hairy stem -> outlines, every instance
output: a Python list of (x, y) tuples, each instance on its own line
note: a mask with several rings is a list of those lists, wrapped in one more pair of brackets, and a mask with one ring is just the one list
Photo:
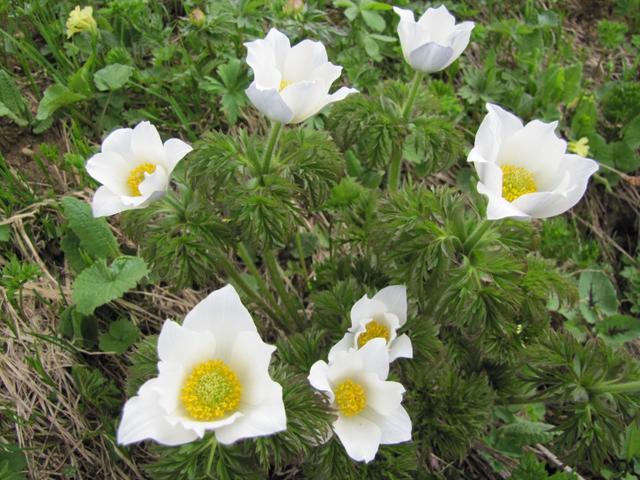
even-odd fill
[(604, 383), (600, 384), (593, 387), (589, 388), (590, 391), (596, 393), (631, 393), (640, 392), (640, 381), (631, 381), (633, 382), (617, 383), (610, 383), (612, 384)]
[(464, 252), (469, 253), (477, 244), (479, 242), (490, 227), (492, 222), (488, 220), (483, 220), (475, 229), (471, 234), (464, 242), (463, 247)]
[(268, 139), (267, 146), (263, 154), (262, 173), (263, 175), (269, 172), (271, 160), (273, 155), (274, 150), (278, 140), (282, 127), (282, 123), (273, 121), (271, 129)]
[[(266, 248), (263, 253), (263, 258), (277, 292), (283, 302), (291, 321), (290, 327), (301, 327), (300, 314), (290, 293), (287, 291), (285, 283), (283, 279), (284, 274), (280, 268), (272, 249)], [(290, 328), (290, 331), (294, 330), (296, 328)]]
[(403, 107), (402, 113), (402, 117), (405, 122), (408, 121), (410, 115), (413, 109), (414, 102), (416, 97), (424, 75), (422, 72), (416, 71), (413, 80), (411, 88), (408, 96)]

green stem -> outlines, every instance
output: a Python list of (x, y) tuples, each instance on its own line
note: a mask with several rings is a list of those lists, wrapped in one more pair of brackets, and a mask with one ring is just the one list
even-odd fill
[(469, 253), (477, 244), (479, 242), (490, 227), (492, 222), (488, 220), (483, 220), (465, 241), (463, 247), (464, 252)]
[(411, 88), (410, 92), (407, 98), (403, 107), (402, 114), (403, 120), (408, 121), (410, 115), (412, 111), (415, 100), (424, 75), (422, 72), (416, 71)]
[(270, 165), (274, 150), (278, 140), (282, 127), (282, 123), (274, 121), (268, 138), (267, 146), (264, 152), (263, 158), (262, 173), (263, 175), (269, 172)]
[(280, 328), (287, 327), (287, 325), (282, 325), (282, 321), (286, 316), (280, 307), (277, 301), (264, 281), (263, 278), (244, 243), (240, 242), (238, 245), (237, 252), (247, 268), (256, 281), (260, 290), (273, 310), (277, 314), (277, 318), (271, 318)]
[[(277, 292), (284, 304), (290, 318), (296, 326), (301, 327), (300, 315), (298, 309), (298, 308), (292, 300), (291, 294), (287, 290), (283, 278), (284, 274), (278, 264), (275, 255), (271, 249), (268, 248), (263, 251), (263, 258)], [(289, 326), (294, 327), (294, 325)]]
[(605, 383), (589, 388), (590, 391), (596, 393), (631, 393), (640, 391), (640, 381), (631, 381), (633, 382), (619, 383), (615, 383), (609, 384)]
[[(391, 191), (395, 191), (399, 188), (402, 157), (403, 151), (403, 145), (405, 137), (401, 138), (398, 145), (394, 143), (388, 177), (388, 189)], [(405, 124), (407, 123), (411, 114), (420, 85), (421, 85), (424, 74), (421, 72), (416, 71), (410, 90), (402, 109), (402, 118)]]

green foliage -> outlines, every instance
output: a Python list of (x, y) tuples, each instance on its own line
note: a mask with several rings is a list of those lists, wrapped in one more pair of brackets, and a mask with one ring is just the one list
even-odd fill
[(204, 81), (200, 83), (200, 88), (205, 91), (218, 95), (222, 111), (225, 115), (230, 125), (235, 125), (237, 122), (243, 107), (247, 105), (247, 99), (244, 91), (248, 85), (247, 76), (243, 62), (237, 59), (232, 59), (227, 63), (220, 65), (217, 69), (219, 80), (211, 77), (205, 77)]
[(48, 87), (44, 94), (44, 95), (38, 106), (36, 117), (37, 120), (42, 121), (50, 119), (57, 110), (85, 99), (83, 95), (72, 91), (62, 84), (55, 84)]
[(128, 81), (131, 77), (134, 71), (133, 67), (116, 63), (106, 66), (95, 73), (93, 78), (96, 86), (100, 91), (113, 91), (122, 88)]
[(71, 372), (81, 398), (87, 408), (91, 408), (99, 410), (104, 409), (111, 411), (117, 411), (120, 404), (120, 395), (118, 390), (114, 383), (106, 378), (99, 370), (92, 368), (80, 366), (73, 366)]
[(574, 473), (560, 472), (551, 475), (547, 471), (544, 464), (537, 461), (536, 456), (530, 453), (524, 456), (520, 462), (517, 469), (514, 470), (510, 478), (514, 480), (574, 480), (578, 478)]
[(130, 365), (127, 371), (126, 386), (125, 390), (128, 397), (134, 396), (144, 382), (156, 376), (157, 372), (157, 335), (152, 335), (142, 338), (127, 355), (130, 362)]
[(31, 116), (25, 100), (19, 90), (11, 76), (4, 70), (0, 70), (0, 117), (6, 116), (18, 125), (24, 127), (30, 123)]
[(27, 465), (25, 455), (18, 445), (14, 444), (10, 444), (0, 443), (0, 477), (7, 480), (26, 480)]
[(85, 314), (91, 314), (96, 308), (120, 297), (129, 290), (135, 287), (138, 283), (148, 272), (146, 264), (142, 258), (122, 256), (117, 258), (108, 266), (104, 259), (99, 259), (90, 267), (82, 271), (74, 282), (72, 296), (79, 312)]
[(626, 24), (614, 21), (606, 20), (600, 20), (597, 25), (598, 34), (600, 41), (606, 48), (613, 49), (621, 46), (625, 40), (625, 36), (628, 31), (628, 28)]
[(77, 267), (82, 265), (77, 248), (80, 247), (94, 259), (107, 258), (113, 258), (118, 255), (119, 249), (117, 241), (104, 218), (93, 218), (91, 207), (84, 202), (72, 197), (66, 197), (61, 201), (70, 231), (67, 236), (63, 248), (67, 254), (71, 254), (72, 266)]
[(598, 320), (606, 316), (616, 314), (618, 310), (617, 294), (614, 286), (608, 278), (602, 271), (592, 270), (582, 272), (579, 281), (580, 305), (580, 311), (585, 319), (590, 323), (594, 323)]
[(136, 325), (128, 320), (122, 319), (110, 323), (108, 332), (99, 336), (99, 345), (101, 350), (107, 352), (122, 353), (138, 340), (140, 332)]
[(30, 281), (37, 279), (42, 273), (40, 269), (36, 264), (29, 262), (21, 262), (16, 255), (12, 255), (3, 267), (1, 273), (0, 284), (6, 289), (9, 299), (15, 301), (16, 293), (20, 292), (25, 284)]

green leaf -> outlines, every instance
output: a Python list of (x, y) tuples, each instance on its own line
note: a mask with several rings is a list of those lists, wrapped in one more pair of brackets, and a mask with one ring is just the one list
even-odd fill
[(640, 114), (631, 120), (629, 124), (625, 127), (623, 131), (624, 137), (624, 141), (630, 148), (635, 149), (640, 148)]
[(579, 282), (580, 310), (586, 320), (591, 323), (595, 323), (599, 318), (616, 314), (618, 306), (616, 290), (612, 283), (604, 273), (600, 271), (585, 271), (580, 276)]
[(111, 91), (116, 90), (124, 86), (133, 74), (134, 68), (128, 65), (112, 64), (98, 71), (94, 75), (94, 82), (99, 90), (104, 91)]
[(111, 265), (107, 266), (105, 259), (100, 259), (91, 266), (83, 271), (76, 279), (73, 286), (72, 298), (76, 305), (79, 312), (85, 314), (91, 314), (98, 307), (120, 297), (127, 291), (135, 287), (140, 280), (147, 274), (147, 267), (143, 258), (123, 256), (115, 259)]
[(140, 335), (140, 332), (137, 326), (130, 321), (125, 319), (120, 319), (110, 324), (108, 333), (100, 335), (99, 342), (99, 346), (102, 351), (109, 352), (113, 352), (119, 354), (124, 352), (137, 341)]
[(27, 104), (18, 88), (9, 74), (0, 68), (0, 116), (7, 116), (19, 126), (23, 127), (28, 126), (30, 115)]
[(44, 94), (44, 95), (39, 104), (36, 117), (37, 120), (43, 121), (49, 118), (59, 109), (67, 105), (73, 104), (86, 98), (85, 96), (72, 91), (65, 86), (60, 84), (55, 84), (48, 87)]
[(633, 422), (629, 425), (628, 425), (625, 431), (625, 436), (623, 442), (623, 453), (624, 459), (628, 462), (634, 459), (640, 460), (640, 429), (636, 423), (637, 422)]
[(598, 335), (610, 344), (619, 345), (635, 339), (640, 338), (640, 319), (624, 315), (613, 315), (602, 321), (596, 323), (595, 327)]
[(550, 442), (557, 433), (553, 432), (554, 425), (541, 422), (534, 422), (518, 419), (516, 422), (502, 426), (494, 432), (494, 448), (504, 452), (516, 453), (520, 453), (522, 447), (528, 445)]
[(386, 23), (384, 19), (381, 15), (376, 12), (368, 10), (361, 10), (361, 14), (364, 21), (369, 27), (378, 32), (382, 32), (385, 29)]
[(64, 197), (61, 202), (70, 228), (78, 238), (80, 242), (80, 246), (90, 255), (94, 258), (113, 258), (119, 254), (119, 249), (117, 241), (104, 218), (94, 218), (90, 206), (84, 202), (73, 197)]
[(0, 242), (5, 242), (10, 240), (10, 226), (7, 224), (3, 225), (0, 225)]

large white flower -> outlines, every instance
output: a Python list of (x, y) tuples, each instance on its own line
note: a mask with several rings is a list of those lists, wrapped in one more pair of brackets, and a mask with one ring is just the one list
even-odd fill
[(170, 176), (177, 163), (193, 149), (183, 141), (173, 138), (163, 143), (155, 127), (149, 122), (143, 121), (134, 128), (123, 128), (115, 130), (106, 137), (101, 146), (101, 151), (90, 158), (85, 166), (89, 175), (102, 184), (94, 194), (92, 205), (94, 217), (113, 215), (125, 210), (145, 207), (152, 201), (164, 195), (168, 189)]
[(358, 91), (352, 88), (343, 87), (329, 95), (329, 90), (333, 82), (341, 75), (342, 67), (329, 63), (324, 45), (320, 42), (305, 40), (292, 47), (288, 38), (276, 29), (271, 29), (265, 38), (246, 43), (248, 52), (247, 61), (254, 74), (254, 80), (245, 92), (255, 107), (271, 120), (283, 123), (299, 123), (314, 115), (328, 104), (342, 100), (348, 95)]
[(398, 382), (386, 381), (389, 371), (389, 359), (386, 345), (383, 339), (374, 339), (358, 350), (340, 351), (329, 364), (323, 361), (316, 362), (311, 368), (308, 379), (314, 387), (326, 393), (337, 414), (337, 418), (333, 425), (333, 430), (344, 446), (349, 456), (354, 460), (368, 462), (374, 459), (380, 444), (395, 444), (410, 440), (412, 426), (410, 418), (401, 404), (405, 388)]
[(468, 161), (473, 162), (479, 177), (478, 192), (488, 197), (487, 218), (493, 220), (508, 217), (523, 219), (551, 217), (564, 212), (574, 206), (584, 196), (590, 176), (598, 170), (598, 163), (593, 160), (576, 155), (566, 153), (567, 143), (554, 134), (558, 122), (546, 123), (534, 119), (525, 126), (518, 117), (496, 105), (487, 104), (488, 111), (476, 134), (474, 147), (469, 154)]
[(203, 437), (205, 431), (213, 430), (219, 443), (228, 444), (244, 438), (269, 435), (286, 429), (286, 418), (281, 386), (270, 378), (268, 368), (275, 347), (262, 342), (250, 315), (232, 286), (229, 285), (212, 293), (189, 312), (182, 325), (167, 319), (158, 338), (158, 376), (144, 383), (136, 396), (126, 402), (117, 435), (117, 442), (125, 445), (151, 438), (164, 445), (178, 445)]
[(329, 362), (333, 361), (338, 352), (360, 348), (373, 339), (378, 338), (384, 339), (389, 352), (390, 363), (397, 358), (412, 358), (413, 354), (411, 340), (405, 333), (397, 337), (397, 330), (405, 324), (407, 319), (407, 306), (406, 287), (401, 285), (387, 287), (381, 290), (370, 300), (366, 294), (352, 306), (351, 317), (352, 326), (345, 335), (329, 352)]
[(471, 32), (474, 27), (474, 22), (463, 22), (455, 25), (455, 17), (450, 14), (444, 5), (437, 8), (428, 8), (416, 23), (413, 11), (394, 7), (394, 11), (401, 17), (398, 26), (398, 32), (404, 57), (414, 70), (429, 73), (436, 72), (444, 69), (456, 60), (462, 53), (469, 43)]

